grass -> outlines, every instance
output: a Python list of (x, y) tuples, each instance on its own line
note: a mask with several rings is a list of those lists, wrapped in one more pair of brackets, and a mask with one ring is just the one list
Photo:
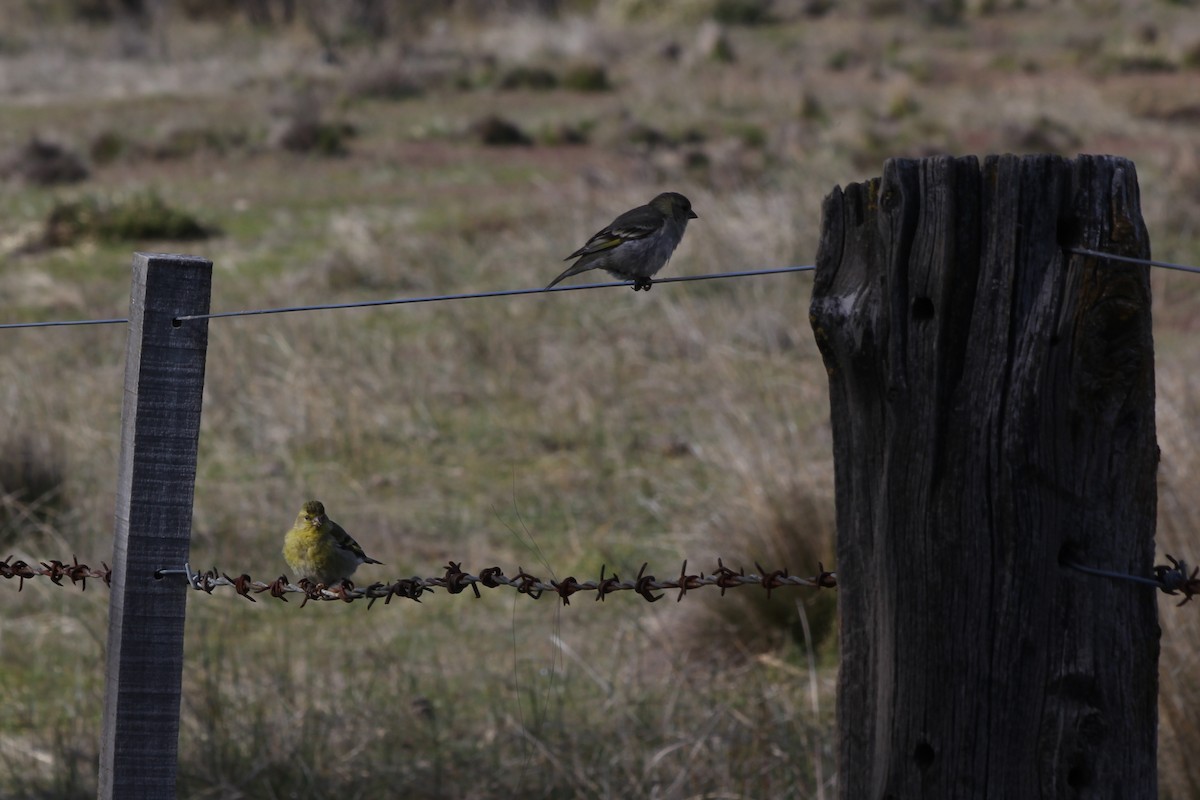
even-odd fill
[[(678, 25), (643, 9), (632, 28), (608, 5), (595, 18), (474, 20), (462, 17), (390, 54), (343, 49), (344, 65), (326, 66), (302, 31), (172, 21), (170, 61), (145, 65), (112, 58), (108, 29), (59, 25), (21, 35), (38, 45), (2, 54), (6, 116), (0, 151), (46, 132), (85, 152), (97, 137), (119, 130), (125, 146), (78, 187), (46, 189), (0, 184), (0, 301), (6, 319), (125, 315), (130, 251), (191, 249), (215, 260), (214, 310), (545, 285), (576, 246), (620, 211), (669, 188), (687, 193), (700, 215), (668, 269), (674, 275), (812, 262), (822, 197), (835, 185), (878, 175), (883, 158), (937, 145), (979, 154), (1014, 149), (1047, 118), (1064, 127), (1079, 152), (1117, 152), (1137, 161), (1156, 256), (1197, 263), (1194, 129), (1146, 114), (1137, 97), (1178, 90), (1178, 74), (1115, 74), (1102, 66), (1126, 52), (1102, 19), (1058, 6), (931, 29), (905, 18), (834, 10), (819, 18), (729, 27), (733, 63), (694, 57), (701, 14)], [(193, 531), (193, 563), (272, 579), (284, 570), (279, 541), (301, 501), (315, 496), (387, 567), (363, 568), (362, 579), (438, 574), (447, 560), (564, 576), (634, 575), (644, 561), (657, 575), (729, 562), (809, 572), (832, 560), (831, 470), (825, 375), (805, 319), (812, 278), (792, 276), (420, 306), (212, 322)], [(836, 638), (832, 593), (702, 592), (651, 604), (625, 594), (561, 607), (504, 593), (434, 597), (374, 608), (189, 597), (179, 796), (513, 796), (562, 797), (831, 796)], [(35, 537), (11, 536), (19, 557), (109, 559), (125, 330), (112, 329), (6, 332), (0, 355), (0, 429), (22, 431), (54, 482), (56, 503)], [(33, 585), (9, 596), (0, 651), (0, 693), (12, 711), (0, 725), (0, 763), (13, 778), (0, 797), (67, 798), (94, 794), (106, 594)], [(1174, 494), (1162, 501), (1164, 550), (1189, 555), (1194, 399), (1190, 350), (1196, 292), (1186, 276), (1154, 276), (1160, 384), (1165, 465)], [(221, 233), (197, 244), (136, 233), (28, 253), (17, 245), (58, 205), (82, 197), (124, 197), (151, 190)], [(1188, 611), (1164, 607), (1163, 782), (1180, 798), (1195, 791), (1184, 760), (1200, 727), (1190, 716)], [(335, 159), (268, 148), (271, 104), (299, 70), (322, 99), (323, 117), (354, 126)], [(471, 123), (494, 113), (532, 134), (563, 123), (587, 129), (588, 144), (488, 148), (471, 139)], [(560, 86), (498, 86), (472, 79), (489, 53), (497, 76), (527, 64), (555, 64)], [(567, 65), (603, 62), (607, 92), (562, 89)], [(1152, 11), (1182, 51), (1200, 32), (1181, 10), (1162, 4)], [(1091, 35), (1100, 51), (1081, 63), (1074, 43)], [(631, 139), (646, 128), (664, 133), (651, 146)], [(1037, 61), (1037, 71), (995, 68)], [(736, 2), (720, 13), (764, 7)]]

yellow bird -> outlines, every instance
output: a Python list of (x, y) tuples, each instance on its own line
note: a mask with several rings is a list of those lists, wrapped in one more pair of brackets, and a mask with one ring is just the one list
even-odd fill
[(329, 518), (322, 503), (312, 499), (304, 504), (293, 526), (286, 535), (283, 550), (284, 558), (297, 577), (329, 586), (349, 578), (361, 563), (383, 564), (366, 555), (362, 547), (338, 524)]

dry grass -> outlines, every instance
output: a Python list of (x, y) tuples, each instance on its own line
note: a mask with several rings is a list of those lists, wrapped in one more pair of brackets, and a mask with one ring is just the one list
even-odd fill
[[(1056, 6), (932, 29), (903, 18), (855, 13), (724, 29), (733, 61), (704, 56), (703, 3), (669, 21), (619, 2), (598, 4), (597, 17), (454, 19), (396, 47), (345, 47), (333, 65), (302, 27), (261, 33), (237, 24), (175, 22), (163, 30), (172, 58), (153, 63), (115, 58), (111, 29), (55, 25), (12, 29), (26, 47), (0, 51), (0, 96), (7, 102), (0, 152), (44, 133), (86, 152), (98, 140), (113, 152), (78, 190), (0, 185), (0, 291), (5, 319), (124, 315), (130, 250), (192, 248), (215, 260), (215, 309), (544, 285), (564, 256), (616, 213), (667, 187), (687, 193), (700, 215), (668, 270), (688, 274), (812, 261), (821, 198), (834, 185), (878, 174), (883, 157), (940, 151), (984, 153), (1043, 146), (1125, 154), (1137, 162), (1156, 256), (1198, 262), (1195, 131), (1173, 113), (1147, 113), (1147, 96), (1174, 97), (1188, 73), (1112, 71), (1132, 50), (1180, 62), (1200, 38), (1196, 22), (1168, 3), (1143, 12), (1162, 32), (1156, 43), (1120, 35), (1122, 19)], [(315, 495), (387, 568), (363, 568), (362, 579), (437, 573), (446, 560), (594, 577), (601, 566), (632, 576), (645, 560), (659, 574), (727, 561), (808, 572), (832, 556), (831, 472), (824, 373), (807, 327), (808, 277), (785, 276), (621, 291), (231, 320), (212, 323), (193, 537), (193, 563), (272, 578), (285, 568), (277, 548), (299, 502)], [(637, 797), (826, 797), (832, 773), (833, 596), (778, 592), (771, 603), (699, 593), (650, 605), (624, 595), (562, 607), (509, 595), (445, 596), (385, 607), (248, 603), (226, 596), (190, 598), (180, 782), (181, 797), (339, 795)], [(124, 331), (9, 331), (0, 358), (1, 422), (52, 453), (62, 500), (31, 556), (109, 557)], [(0, 685), (10, 713), (0, 725), (0, 762), (24, 782), (0, 789), (0, 797), (90, 796), (101, 695), (105, 595), (31, 586), (9, 600), (0, 652)], [(1186, 489), (1195, 473), (1187, 445), (1198, 390), (1186, 372), (1196, 291), (1186, 277), (1155, 278), (1164, 450), (1163, 548), (1186, 555), (1195, 508)], [(91, 242), (29, 254), (22, 245), (60, 201), (145, 191), (197, 214), (223, 232), (200, 247), (160, 241)], [(1189, 720), (1187, 612), (1164, 608), (1164, 783), (1189, 796), (1183, 759), (1197, 736)], [(323, 118), (343, 120), (357, 132), (335, 159), (270, 149), (273, 100), (296, 90), (319, 99)], [(504, 88), (495, 78), (527, 65), (605, 63), (612, 92)], [(527, 131), (586, 129), (590, 145), (482, 148), (470, 136), (472, 122), (497, 113)], [(364, 90), (384, 66), (404, 91)], [(192, 144), (160, 155), (182, 130)]]
[[(1200, 383), (1196, 381), (1197, 354), (1181, 352), (1168, 368), (1159, 367), (1158, 436), (1162, 452), (1160, 475), (1158, 543), (1158, 563), (1166, 563), (1165, 553), (1194, 562), (1200, 558), (1197, 554), (1200, 507), (1196, 504), (1194, 486), (1200, 463), (1200, 440), (1195, 422), (1200, 411)], [(1200, 626), (1190, 608), (1174, 608), (1172, 599), (1164, 597), (1159, 607), (1163, 632), (1160, 662), (1160, 726), (1162, 797), (1176, 799), (1195, 797), (1200, 790), (1200, 777), (1193, 756), (1200, 737), (1200, 682), (1195, 668), (1199, 654), (1196, 647)]]

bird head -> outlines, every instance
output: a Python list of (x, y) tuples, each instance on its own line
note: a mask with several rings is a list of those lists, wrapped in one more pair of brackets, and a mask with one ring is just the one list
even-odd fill
[(310, 500), (303, 505), (301, 512), (301, 516), (305, 522), (319, 527), (324, 523), (326, 514), (324, 506), (320, 501)]
[(664, 192), (655, 197), (649, 204), (661, 213), (678, 221), (685, 222), (690, 219), (695, 219), (699, 216), (692, 210), (692, 206), (688, 198), (681, 194), (674, 192)]

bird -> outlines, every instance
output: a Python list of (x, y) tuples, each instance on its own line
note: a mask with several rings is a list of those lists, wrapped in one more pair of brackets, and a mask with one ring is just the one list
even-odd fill
[(604, 269), (618, 279), (634, 281), (633, 290), (650, 290), (653, 277), (667, 262), (684, 235), (689, 220), (698, 218), (688, 198), (676, 192), (663, 192), (646, 204), (624, 212), (564, 260), (579, 259), (544, 288), (549, 289), (567, 277), (596, 268)]
[(383, 564), (377, 560), (366, 555), (363, 549), (342, 527), (327, 516), (324, 505), (320, 501), (311, 500), (304, 503), (292, 527), (285, 536), (283, 555), (289, 566), (299, 577), (326, 586), (348, 579), (360, 564)]

